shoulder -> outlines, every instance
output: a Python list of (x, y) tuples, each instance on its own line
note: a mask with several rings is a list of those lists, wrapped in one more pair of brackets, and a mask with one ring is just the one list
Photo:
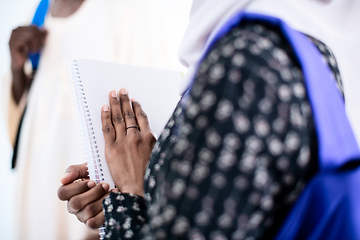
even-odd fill
[[(310, 133), (307, 122), (312, 121), (312, 113), (301, 69), (290, 46), (279, 30), (261, 23), (253, 22), (246, 22), (235, 27), (215, 43), (208, 52), (200, 65), (190, 94), (189, 103), (198, 103), (200, 107), (216, 113), (216, 108), (222, 109), (224, 101), (233, 103), (231, 109), (246, 113), (246, 118), (255, 123), (260, 115), (269, 122), (275, 121), (278, 117), (283, 119), (283, 123), (287, 122), (294, 126), (305, 134)], [(274, 125), (281, 132), (285, 131), (287, 127), (283, 124)], [(215, 106), (217, 101), (220, 106)], [(211, 104), (212, 108), (206, 106)]]
[[(197, 73), (196, 79), (203, 79), (208, 76), (208, 81), (211, 85), (221, 81), (227, 81), (241, 85), (245, 82), (250, 79), (256, 84), (269, 86), (275, 89), (283, 85), (290, 88), (295, 84), (299, 84), (303, 87), (303, 79), (301, 67), (296, 59), (292, 49), (279, 29), (270, 26), (260, 22), (244, 22), (229, 31), (216, 42), (212, 46), (204, 58)], [(306, 93), (294, 90), (293, 95), (301, 97), (305, 97)]]

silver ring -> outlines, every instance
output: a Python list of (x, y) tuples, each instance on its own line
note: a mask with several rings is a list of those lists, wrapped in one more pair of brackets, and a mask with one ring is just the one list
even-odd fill
[(129, 126), (128, 126), (124, 129), (126, 130), (130, 128), (137, 128), (135, 129), (140, 130), (139, 127), (140, 126), (135, 125), (131, 125)]

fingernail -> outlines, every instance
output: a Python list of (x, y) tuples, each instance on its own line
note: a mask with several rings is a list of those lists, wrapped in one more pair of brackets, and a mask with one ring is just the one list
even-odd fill
[(120, 192), (119, 189), (115, 188), (111, 190), (111, 191), (115, 193), (119, 193)]
[(111, 92), (111, 96), (114, 98), (116, 98), (116, 91), (114, 90)]
[(66, 178), (71, 174), (69, 173), (65, 173), (65, 175), (60, 179), (62, 180)]
[(131, 101), (134, 102), (138, 102), (136, 99), (132, 98)]
[(95, 187), (96, 185), (97, 184), (93, 181), (89, 181), (87, 184), (88, 187), (91, 188)]
[(124, 89), (123, 87), (120, 91), (120, 93), (124, 95), (129, 93), (128, 92), (125, 88)]
[(109, 189), (109, 185), (105, 183), (101, 185), (103, 186), (101, 187), (103, 187), (105, 191), (108, 191)]
[(103, 107), (103, 111), (106, 112), (110, 111), (109, 110), (109, 109), (108, 105), (104, 105)]

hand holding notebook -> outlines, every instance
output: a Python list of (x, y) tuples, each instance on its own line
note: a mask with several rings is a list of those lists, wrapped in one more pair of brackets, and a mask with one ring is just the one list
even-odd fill
[[(101, 116), (103, 133), (106, 147), (105, 156), (115, 183), (118, 188), (111, 191), (119, 190), (123, 193), (130, 193), (143, 196), (144, 192), (143, 180), (146, 167), (152, 150), (156, 140), (151, 131), (147, 115), (143, 110), (139, 102), (134, 99), (130, 100), (126, 89), (121, 89), (118, 96), (115, 90), (109, 94), (110, 109), (106, 103), (102, 108)], [(109, 186), (106, 182), (96, 185), (94, 181), (83, 180), (88, 179), (87, 168), (85, 164), (71, 166), (66, 170), (67, 174), (63, 177), (61, 181), (64, 185), (60, 187), (58, 194), (60, 199), (64, 201), (68, 201), (68, 209), (69, 213), (75, 214), (79, 220), (86, 224), (90, 228), (95, 229), (101, 226), (104, 222), (104, 218), (102, 208), (102, 201), (108, 194)], [(99, 233), (103, 234), (104, 231), (102, 227)]]
[(103, 132), (106, 146), (105, 150), (106, 160), (115, 183), (120, 192), (136, 194), (140, 196), (144, 195), (143, 181), (146, 167), (150, 158), (150, 155), (156, 140), (151, 131), (147, 116), (139, 102), (134, 99), (130, 100), (127, 90), (122, 88), (117, 98), (116, 90), (109, 93), (110, 110), (108, 105), (103, 106), (101, 115)]
[(159, 135), (172, 113), (179, 99), (177, 88), (181, 78), (181, 73), (177, 72), (150, 68), (125, 65), (111, 63), (92, 60), (76, 60), (70, 64), (70, 77), (74, 91), (74, 96), (76, 107), (76, 112), (79, 117), (79, 128), (81, 131), (85, 148), (89, 171), (90, 179), (100, 182), (106, 182), (114, 189), (114, 183), (112, 179), (105, 160), (105, 144), (101, 124), (101, 107), (108, 102), (108, 94), (113, 90), (118, 90), (124, 87), (130, 92), (130, 96), (141, 102), (143, 109), (147, 113), (151, 128), (155, 135)]
[[(179, 72), (117, 64), (91, 60), (75, 60), (69, 64), (70, 79), (74, 90), (74, 97), (76, 108), (76, 112), (79, 118), (79, 127), (83, 140), (89, 175), (90, 179), (98, 183), (104, 182), (109, 184), (110, 188), (114, 188), (115, 184), (108, 167), (105, 157), (105, 143), (102, 130), (101, 115), (101, 109), (103, 105), (108, 103), (109, 92), (116, 89), (125, 88), (130, 92), (130, 97), (134, 98), (140, 102), (144, 110), (148, 116), (150, 126), (155, 136), (159, 135), (170, 117), (176, 105), (180, 98), (177, 89), (183, 74)], [(101, 229), (101, 237), (103, 237), (103, 232)]]

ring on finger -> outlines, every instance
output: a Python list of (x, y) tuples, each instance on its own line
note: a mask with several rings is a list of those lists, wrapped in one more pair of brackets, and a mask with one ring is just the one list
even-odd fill
[(140, 126), (135, 125), (132, 125), (128, 126), (124, 129), (127, 130), (130, 128), (137, 128), (135, 129), (140, 130), (139, 127)]

